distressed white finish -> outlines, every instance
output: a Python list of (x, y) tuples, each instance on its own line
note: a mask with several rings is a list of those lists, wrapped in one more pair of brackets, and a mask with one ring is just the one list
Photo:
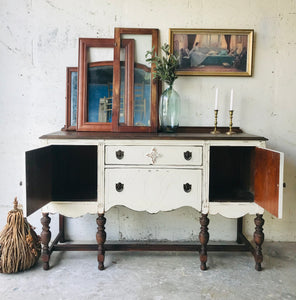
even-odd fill
[[(252, 202), (226, 202), (218, 203), (209, 201), (210, 152), (210, 146), (240, 146), (265, 147), (265, 141), (245, 140), (238, 140), (234, 141), (220, 140), (190, 141), (182, 140), (101, 140), (46, 140), (45, 145), (63, 144), (68, 145), (98, 145), (98, 197), (97, 206), (93, 203), (73, 202), (62, 203), (54, 202), (42, 209), (54, 213), (59, 212), (67, 216), (76, 217), (88, 213), (103, 213), (118, 205), (125, 206), (136, 211), (146, 211), (152, 213), (156, 213), (160, 211), (168, 211), (187, 206), (192, 207), (203, 213), (218, 214), (228, 218), (237, 218), (249, 214), (263, 213), (265, 209)], [(157, 151), (158, 155), (154, 164), (146, 154), (150, 151)], [(184, 192), (183, 185), (187, 183), (192, 184), (192, 190), (188, 193)], [(186, 160), (183, 156), (186, 151), (192, 151), (192, 160)], [(114, 188), (117, 183), (124, 184), (123, 191), (119, 192)], [(121, 160), (115, 156), (118, 150), (124, 151), (124, 156)], [(280, 199), (279, 210), (282, 204)], [(281, 165), (283, 160), (281, 156)]]
[[(200, 211), (201, 207), (202, 171), (194, 169), (148, 169), (140, 168), (134, 169), (127, 168), (119, 169), (105, 169), (105, 209), (107, 210), (116, 205), (123, 205), (137, 211), (147, 211), (151, 213), (155, 213), (159, 211), (167, 211), (179, 208), (185, 206), (190, 206)], [(119, 182), (125, 185), (122, 192), (117, 192), (114, 185)], [(192, 187), (190, 192), (184, 192), (183, 184), (189, 183)]]
[[(202, 165), (202, 147), (184, 146), (167, 146), (157, 145), (159, 141), (155, 141), (155, 143), (151, 146), (128, 146), (124, 145), (116, 146), (106, 146), (106, 164), (115, 164), (134, 165), (138, 164), (147, 165), (165, 165), (198, 166)], [(184, 159), (184, 152), (187, 151), (192, 152), (192, 158), (189, 160)], [(124, 156), (122, 159), (118, 159), (115, 154), (118, 150), (124, 151)], [(153, 163), (151, 156), (156, 155)]]
[(88, 213), (90, 214), (94, 214), (98, 212), (97, 206), (97, 202), (51, 202), (47, 205), (46, 205), (42, 208), (42, 212), (46, 212), (56, 214), (54, 213), (59, 213), (67, 217), (74, 217), (72, 218), (80, 217)]
[(215, 215), (216, 214), (220, 214), (225, 217), (230, 218), (238, 218), (243, 216), (247, 214), (251, 214), (253, 215), (259, 213), (259, 214), (263, 214), (264, 213), (264, 209), (259, 206), (255, 203), (233, 203), (227, 202), (219, 203), (215, 202), (217, 203), (210, 203), (209, 206), (209, 214)]

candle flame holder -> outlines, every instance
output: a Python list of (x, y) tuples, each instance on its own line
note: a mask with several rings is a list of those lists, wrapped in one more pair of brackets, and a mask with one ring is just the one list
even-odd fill
[(217, 130), (217, 125), (218, 113), (218, 109), (216, 109), (214, 110), (215, 114), (215, 119), (214, 126), (214, 130), (209, 133), (213, 134), (220, 134), (220, 131)]
[(231, 135), (237, 133), (232, 130), (233, 121), (232, 123), (233, 117), (234, 110), (233, 112), (233, 110), (229, 110), (230, 121), (229, 126), (229, 131), (225, 133), (228, 135)]

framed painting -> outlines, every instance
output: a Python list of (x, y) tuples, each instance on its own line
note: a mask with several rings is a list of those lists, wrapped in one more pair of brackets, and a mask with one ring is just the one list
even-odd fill
[(170, 51), (179, 57), (179, 65), (177, 71), (177, 75), (221, 76), (252, 76), (253, 44), (254, 34), (254, 30), (250, 29), (169, 29), (169, 35)]

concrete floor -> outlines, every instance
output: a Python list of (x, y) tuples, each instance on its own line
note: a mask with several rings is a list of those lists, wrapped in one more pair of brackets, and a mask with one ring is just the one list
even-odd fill
[(22, 273), (12, 274), (0, 274), (0, 300), (19, 299), (57, 299), (78, 299), (153, 299), (157, 300), (164, 299), (271, 299), (296, 299), (296, 243), (283, 243), (265, 242), (263, 246), (264, 260), (262, 273), (255, 271), (253, 258), (250, 253), (242, 252), (229, 253), (221, 252), (208, 252), (208, 271), (202, 272), (199, 268), (199, 259), (197, 253), (191, 252), (107, 252), (105, 261), (106, 271), (97, 271), (96, 252), (53, 252), (51, 259), (51, 269), (43, 272), (41, 261), (32, 269)]

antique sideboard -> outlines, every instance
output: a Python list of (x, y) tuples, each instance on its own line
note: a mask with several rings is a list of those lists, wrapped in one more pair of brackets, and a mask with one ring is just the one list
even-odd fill
[[(43, 227), (41, 235), (43, 268), (48, 270), (51, 251), (76, 250), (98, 250), (99, 269), (104, 270), (105, 250), (172, 250), (199, 251), (202, 271), (207, 268), (207, 250), (223, 251), (228, 250), (233, 251), (240, 250), (253, 252), (257, 270), (261, 270), (261, 263), (263, 259), (261, 248), (264, 238), (263, 227), (264, 221), (262, 217), (264, 209), (270, 212), (278, 218), (282, 218), (283, 158), (282, 153), (266, 149), (266, 138), (247, 134), (236, 128), (236, 134), (230, 135), (223, 133), (214, 135), (209, 133), (211, 128), (181, 128), (175, 133), (135, 133), (79, 132), (62, 131), (42, 136), (43, 147), (26, 152), (26, 192), (27, 196), (26, 211), (28, 216), (41, 207), (43, 216), (41, 220)], [(185, 206), (192, 207), (201, 213), (199, 243), (193, 244), (106, 244), (106, 223), (105, 212), (115, 205), (122, 205), (134, 210), (154, 213), (176, 209)], [(97, 245), (88, 244), (84, 245), (64, 243), (64, 234), (63, 217), (78, 217), (88, 213), (97, 214)], [(210, 214), (220, 214), (226, 218), (238, 218), (237, 245), (208, 245), (209, 237), (208, 224)], [(242, 233), (242, 217), (247, 214), (255, 214), (254, 248)], [(60, 214), (60, 232), (51, 244), (50, 217), (51, 212)]]

